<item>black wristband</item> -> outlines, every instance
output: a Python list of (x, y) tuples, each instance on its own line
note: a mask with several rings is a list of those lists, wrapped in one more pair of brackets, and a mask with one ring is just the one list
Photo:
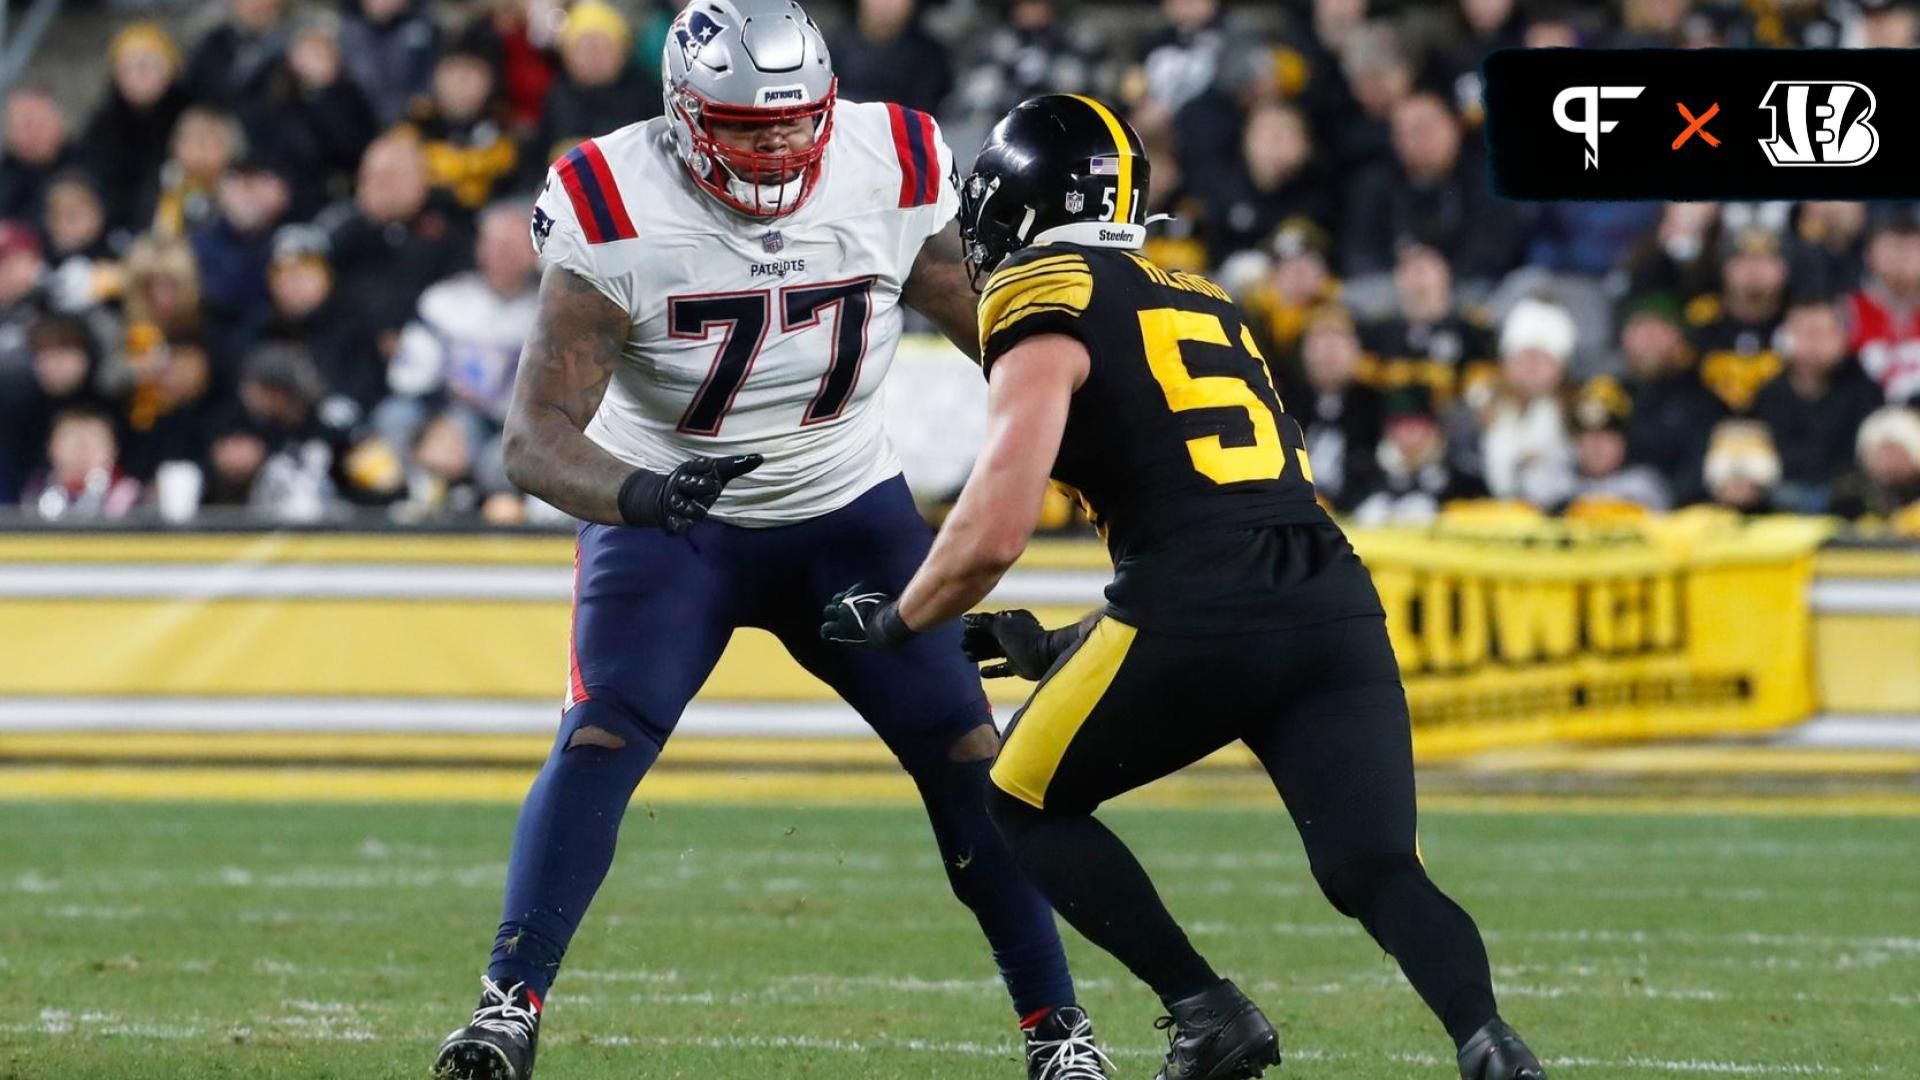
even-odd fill
[(898, 601), (889, 601), (874, 613), (869, 639), (872, 643), (884, 647), (892, 647), (903, 643), (919, 633), (906, 624), (899, 611)]
[(630, 526), (657, 526), (663, 524), (662, 497), (667, 478), (645, 469), (636, 469), (623, 481), (617, 497), (617, 505), (623, 521)]

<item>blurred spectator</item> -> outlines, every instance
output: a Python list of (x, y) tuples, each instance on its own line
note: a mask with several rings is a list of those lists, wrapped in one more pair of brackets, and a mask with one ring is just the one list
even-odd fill
[(220, 179), (216, 192), (214, 216), (188, 234), (199, 273), (205, 330), (216, 337), (215, 352), (225, 356), (237, 356), (268, 316), (266, 273), (273, 231), (281, 222), (290, 204), (290, 184), (262, 158), (251, 157), (236, 161)]
[(174, 129), (170, 154), (159, 175), (160, 187), (153, 223), (155, 231), (179, 237), (210, 219), (215, 212), (214, 193), (222, 176), (244, 149), (244, 140), (238, 123), (229, 114), (195, 106), (183, 111)]
[(1790, 279), (1798, 291), (1838, 297), (1859, 287), (1864, 259), (1867, 212), (1865, 203), (1838, 201), (1811, 201), (1799, 204), (1795, 228), (1797, 241), (1790, 255)]
[(1622, 504), (1660, 513), (1671, 507), (1671, 495), (1661, 474), (1650, 466), (1631, 464), (1628, 457), (1628, 433), (1633, 404), (1622, 386), (1610, 377), (1600, 375), (1583, 386), (1573, 408), (1575, 476), (1568, 512), (1576, 513)]
[(1005, 24), (993, 26), (960, 79), (949, 109), (953, 122), (983, 131), (1021, 101), (1045, 93), (1096, 93), (1095, 80), (1103, 45), (1090, 18), (1059, 19), (1055, 0), (1011, 0)]
[(1837, 486), (1834, 511), (1853, 520), (1867, 516), (1899, 520), (1901, 530), (1910, 535), (1920, 535), (1920, 521), (1914, 520), (1920, 503), (1920, 414), (1910, 408), (1888, 406), (1872, 414), (1860, 428), (1855, 445), (1860, 470), (1842, 479)]
[(1400, 245), (1393, 272), (1397, 314), (1363, 327), (1361, 338), (1369, 358), (1363, 379), (1385, 391), (1416, 383), (1428, 387), (1435, 403), (1443, 407), (1471, 383), (1491, 387), (1498, 374), (1493, 335), (1485, 322), (1457, 309), (1450, 269), (1438, 250), (1410, 240)]
[[(843, 97), (858, 101), (887, 101), (929, 113), (937, 111), (953, 87), (947, 48), (924, 30), (919, 22), (915, 0), (858, 0), (855, 20), (829, 37), (829, 47)], [(657, 114), (657, 106), (652, 112), (631, 114), (620, 125)], [(563, 60), (572, 68), (566, 44), (562, 44)], [(569, 72), (569, 80), (578, 81), (580, 77)]]
[(1920, 44), (1920, 13), (1910, 0), (1855, 0), (1860, 13), (1857, 30), (1859, 47), (1908, 49)]
[(191, 246), (182, 240), (152, 233), (137, 240), (129, 249), (123, 263), (124, 285), (122, 301), (128, 324), (130, 342), (144, 325), (159, 340), (181, 340), (198, 336), (201, 329), (200, 286), (199, 268)]
[(1481, 443), (1487, 485), (1496, 498), (1521, 500), (1543, 510), (1560, 506), (1574, 491), (1573, 454), (1563, 397), (1565, 367), (1575, 345), (1576, 327), (1569, 313), (1551, 302), (1528, 298), (1517, 303), (1507, 315), (1499, 336), (1503, 375), (1487, 413)]
[(91, 309), (118, 292), (117, 264), (106, 234), (106, 213), (100, 195), (88, 173), (73, 168), (55, 177), (47, 189), (44, 226), (48, 239), (48, 298), (51, 306), (60, 311), (77, 312)]
[(1713, 504), (1751, 515), (1771, 513), (1774, 509), (1773, 495), (1781, 474), (1781, 465), (1767, 428), (1757, 421), (1732, 419), (1722, 422), (1713, 429), (1704, 466), (1707, 494)]
[(1665, 203), (1654, 235), (1641, 243), (1626, 259), (1629, 293), (1635, 295), (1658, 293), (1689, 297), (1712, 290), (1718, 278), (1719, 204), (1707, 202)]
[(1753, 417), (1768, 426), (1782, 463), (1782, 479), (1776, 498), (1782, 509), (1794, 512), (1823, 514), (1829, 507), (1832, 483), (1850, 468), (1859, 427), (1882, 403), (1881, 391), (1848, 354), (1846, 332), (1838, 308), (1823, 298), (1799, 301), (1788, 308), (1781, 335), (1786, 369), (1758, 391), (1752, 410)]
[(1683, 331), (1683, 323), (1678, 304), (1665, 294), (1653, 294), (1628, 301), (1620, 338), (1626, 387), (1633, 404), (1628, 431), (1628, 461), (1652, 467), (1662, 476), (1677, 505), (1691, 503), (1704, 497), (1702, 470), (1711, 430), (1728, 413), (1724, 402), (1701, 382)]
[(1349, 510), (1373, 485), (1371, 474), (1378, 468), (1374, 459), (1382, 433), (1382, 401), (1379, 391), (1358, 381), (1362, 350), (1350, 315), (1334, 304), (1316, 310), (1306, 328), (1299, 371), (1286, 377), (1288, 409), (1301, 423), (1318, 493), (1338, 510)]
[(28, 329), (41, 315), (45, 306), (42, 289), (45, 267), (41, 243), (31, 228), (21, 222), (0, 220), (0, 375), (23, 368), (26, 359)]
[(45, 519), (114, 519), (126, 516), (140, 499), (140, 483), (122, 473), (118, 465), (119, 445), (112, 422), (106, 413), (94, 407), (76, 405), (54, 416), (46, 446), (47, 468), (26, 487), (21, 503)]
[(1394, 164), (1376, 167), (1354, 181), (1342, 236), (1342, 270), (1347, 277), (1390, 270), (1397, 240), (1410, 235), (1442, 251), (1461, 282), (1489, 283), (1513, 267), (1521, 254), (1527, 216), (1516, 204), (1497, 202), (1488, 189), (1485, 170), (1479, 162), (1462, 157), (1459, 123), (1437, 96), (1420, 92), (1404, 100), (1393, 112)]
[[(552, 9), (545, 0), (492, 0), (483, 24), (497, 45), (500, 63), (500, 85), (512, 127), (517, 132), (530, 132), (538, 123), (544, 102), (556, 75), (557, 66), (551, 54), (551, 27), (545, 24)], [(657, 65), (641, 70), (642, 82), (658, 83)], [(643, 41), (636, 48), (644, 53), (648, 44)], [(652, 51), (658, 55), (657, 41)]]
[(1392, 120), (1394, 111), (1413, 92), (1416, 74), (1411, 56), (1391, 23), (1372, 21), (1356, 29), (1345, 39), (1339, 58), (1345, 81), (1357, 110), (1344, 115), (1332, 130), (1324, 130), (1335, 167), (1343, 171), (1364, 168), (1389, 161), (1394, 151)]
[(340, 299), (329, 260), (327, 234), (313, 225), (290, 225), (275, 232), (267, 281), (272, 313), (260, 336), (263, 341), (305, 345), (331, 396), (352, 402), (354, 416), (366, 412), (386, 393), (386, 373), (376, 344), (376, 328), (358, 313), (350, 311)]
[(391, 357), (399, 330), (412, 316), (419, 297), (427, 286), (458, 269), (464, 259), (465, 241), (448, 215), (430, 205), (425, 156), (417, 138), (398, 131), (374, 140), (363, 158), (353, 203), (334, 208), (321, 220), (327, 231), (337, 290), (346, 309), (381, 335), (383, 356)]
[(494, 60), (479, 37), (469, 34), (457, 39), (441, 56), (434, 67), (431, 97), (417, 107), (408, 127), (419, 139), (424, 152), (430, 186), (450, 194), (452, 201), (465, 210), (477, 210), (493, 195), (497, 185), (510, 175), (518, 159), (518, 148), (504, 127), (504, 111), (498, 103)]
[(1524, 31), (1522, 41), (1523, 47), (1535, 49), (1580, 47), (1584, 43), (1578, 28), (1572, 20), (1572, 14), (1575, 8), (1558, 6), (1536, 11)]
[(1698, 365), (1702, 381), (1736, 413), (1746, 412), (1759, 388), (1782, 369), (1774, 343), (1783, 310), (1787, 270), (1777, 234), (1761, 227), (1749, 227), (1732, 234), (1724, 245), (1721, 267), (1722, 285), (1719, 294), (1699, 296), (1686, 306), (1690, 342), (1699, 357)]
[(227, 17), (201, 38), (188, 61), (186, 81), (195, 101), (239, 114), (251, 108), (259, 100), (269, 78), (280, 66), (287, 47), (289, 32), (285, 0), (228, 0)]
[(283, 70), (274, 78), (267, 106), (269, 136), (262, 136), (292, 187), (292, 217), (307, 220), (333, 199), (347, 194), (360, 156), (377, 131), (372, 105), (358, 85), (344, 74), (340, 19), (331, 12), (318, 12), (301, 19), (291, 38)]
[(0, 153), (0, 219), (10, 218), (36, 222), (43, 214), (45, 191), (53, 176), (74, 161), (75, 155), (69, 144), (63, 112), (50, 91), (34, 84), (16, 87), (7, 94), (4, 113), (4, 153)]
[(107, 50), (111, 76), (106, 94), (88, 122), (82, 141), (85, 154), (101, 185), (111, 228), (138, 231), (152, 222), (162, 168), (167, 159), (176, 123), (189, 101), (180, 79), (181, 61), (179, 49), (162, 28), (151, 22), (136, 22), (120, 30)]
[(1245, 71), (1245, 52), (1254, 47), (1245, 34), (1234, 32), (1223, 15), (1219, 0), (1162, 0), (1160, 7), (1166, 25), (1147, 39), (1140, 49), (1141, 63), (1133, 78), (1139, 89), (1129, 97), (1138, 98), (1143, 114), (1140, 121), (1150, 128), (1165, 124), (1189, 102), (1215, 87), (1225, 71)]
[(412, 0), (346, 0), (340, 36), (341, 49), (347, 73), (364, 94), (372, 107), (376, 125), (384, 129), (405, 118), (414, 100), (427, 93), (438, 45), (438, 32), (431, 18)]
[(348, 445), (345, 432), (324, 422), (319, 407), (325, 388), (305, 349), (295, 345), (275, 343), (260, 347), (247, 357), (239, 386), (237, 407), (215, 426), (208, 464), (207, 502), (216, 505), (243, 505), (276, 520), (313, 522), (328, 515), (340, 506), (335, 471)]
[(416, 317), (405, 329), (388, 374), (394, 394), (376, 410), (372, 422), (377, 432), (393, 446), (410, 445), (431, 414), (461, 425), (469, 459), (498, 460), (497, 439), (506, 414), (521, 349), (533, 326), (536, 309), (536, 261), (525, 226), (531, 207), (516, 202), (491, 206), (481, 219), (475, 249), (477, 269), (435, 284), (422, 295)]
[[(1304, 34), (1281, 34), (1282, 86), (1306, 110), (1322, 145), (1335, 146), (1344, 125), (1350, 123), (1357, 108), (1340, 60), (1349, 40), (1367, 23), (1367, 0), (1313, 0), (1311, 18)], [(1298, 74), (1288, 78), (1285, 69), (1297, 66)]]
[[(583, 0), (570, 10), (557, 38), (563, 69), (548, 94), (525, 174), (537, 183), (546, 166), (581, 141), (662, 114), (660, 84), (646, 80), (631, 62), (631, 27), (617, 9), (599, 0)], [(833, 52), (843, 94), (853, 98), (841, 53)]]
[(125, 357), (136, 378), (125, 411), (125, 426), (130, 435), (126, 470), (143, 479), (151, 479), (160, 464), (170, 461), (197, 461), (207, 450), (209, 427), (219, 412), (213, 395), (215, 373), (207, 349), (198, 337), (183, 334), (172, 340), (162, 339), (147, 327), (132, 335)]
[(1384, 436), (1377, 449), (1376, 464), (1361, 489), (1354, 493), (1353, 523), (1365, 527), (1389, 524), (1421, 524), (1431, 521), (1448, 502), (1484, 498), (1488, 493), (1482, 479), (1452, 459), (1430, 389), (1416, 384), (1398, 388), (1387, 395), (1384, 404)]
[(0, 485), (17, 491), (46, 466), (45, 453), (54, 417), (63, 410), (84, 407), (104, 411), (112, 406), (101, 392), (98, 379), (99, 348), (84, 322), (67, 316), (47, 316), (34, 323), (28, 333), (29, 364), (22, 370), (0, 371), (0, 457), (6, 460), (11, 473), (0, 480)]
[(408, 458), (412, 464), (406, 475), (406, 496), (395, 508), (396, 514), (406, 521), (450, 516), (471, 515), (479, 511), (490, 490), (476, 475), (480, 453), (469, 422), (450, 410), (425, 421), (410, 445)]
[(1903, 212), (1886, 218), (1874, 227), (1866, 251), (1867, 281), (1848, 299), (1848, 320), (1851, 327), (1850, 347), (1890, 402), (1905, 403), (1920, 399), (1920, 219)]
[(1423, 82), (1449, 100), (1468, 128), (1478, 128), (1483, 121), (1484, 110), (1480, 66), (1489, 53), (1499, 49), (1520, 47), (1524, 36), (1525, 20), (1515, 0), (1458, 0), (1459, 23), (1451, 43), (1435, 50), (1429, 57), (1425, 66)]
[(1304, 116), (1294, 107), (1275, 101), (1256, 106), (1246, 118), (1238, 157), (1202, 195), (1208, 205), (1208, 249), (1215, 266), (1235, 251), (1254, 246), (1285, 219), (1331, 220), (1335, 203), (1330, 179), (1314, 161), (1314, 148)]
[(1310, 219), (1288, 219), (1277, 228), (1269, 245), (1271, 253), (1270, 268), (1247, 292), (1242, 301), (1247, 320), (1263, 350), (1277, 364), (1298, 355), (1300, 340), (1312, 311), (1337, 299), (1340, 285), (1328, 270), (1327, 259), (1330, 238)]

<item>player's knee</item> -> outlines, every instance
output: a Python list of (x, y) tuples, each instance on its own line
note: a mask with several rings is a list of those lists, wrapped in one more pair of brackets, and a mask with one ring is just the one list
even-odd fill
[(611, 760), (646, 759), (648, 765), (659, 752), (660, 744), (633, 713), (613, 703), (595, 699), (579, 703), (566, 713), (562, 722), (563, 739), (560, 753), (562, 758), (603, 757)]
[(1427, 872), (1416, 856), (1410, 853), (1361, 856), (1324, 866), (1316, 865), (1313, 870), (1316, 881), (1331, 904), (1343, 914), (1359, 920), (1364, 924), (1369, 922), (1379, 898), (1395, 888), (1425, 880)]

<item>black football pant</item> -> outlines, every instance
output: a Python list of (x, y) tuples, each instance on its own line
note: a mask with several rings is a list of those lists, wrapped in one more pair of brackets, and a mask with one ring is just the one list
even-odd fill
[(1091, 815), (1103, 801), (1183, 768), (1237, 740), (1247, 743), (1271, 776), (1302, 838), (1315, 879), (1337, 910), (1358, 920), (1400, 967), (1458, 1044), (1496, 1015), (1487, 957), (1474, 921), (1429, 880), (1417, 849), (1414, 775), (1406, 700), (1382, 618), (1373, 615), (1300, 628), (1229, 635), (1179, 637), (1149, 633), (1106, 617), (1046, 676), (1010, 728), (992, 773), (991, 809), (1020, 866), (1072, 926), (1119, 959), (1169, 1003), (1207, 988), (1220, 978), (1190, 944), (1126, 845)]

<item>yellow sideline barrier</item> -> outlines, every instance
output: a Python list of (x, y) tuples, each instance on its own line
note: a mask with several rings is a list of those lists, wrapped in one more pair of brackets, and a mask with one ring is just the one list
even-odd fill
[[(558, 703), (564, 687), (570, 537), (401, 535), (92, 535), (0, 534), (0, 714), (8, 698), (492, 699)], [(1561, 739), (1629, 739), (1774, 729), (1814, 712), (1812, 626), (1806, 596), (1824, 523), (1794, 518), (1753, 522), (1683, 517), (1622, 524), (1465, 520), (1434, 529), (1359, 531), (1354, 542), (1374, 571), (1405, 677), (1423, 757)], [(740, 632), (702, 693), (708, 701), (819, 703), (832, 698), (765, 633)], [(1107, 564), (1098, 546), (1079, 542), (1036, 543), (1002, 601), (1026, 604), (1018, 588), (1037, 588), (1042, 619), (1065, 622), (1096, 602)], [(997, 704), (1018, 704), (1027, 684), (999, 679), (988, 684)]]

